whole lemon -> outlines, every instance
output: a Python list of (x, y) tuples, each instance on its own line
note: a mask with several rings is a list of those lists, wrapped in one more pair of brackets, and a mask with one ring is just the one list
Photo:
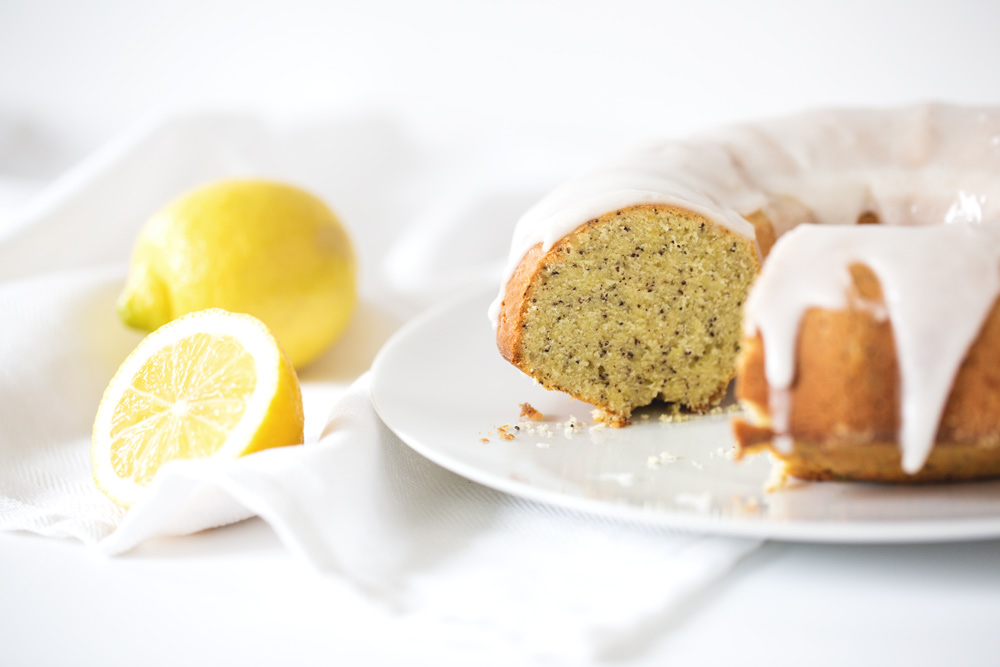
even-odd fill
[(291, 185), (257, 180), (215, 182), (179, 198), (155, 214), (142, 229), (133, 252), (128, 279), (118, 302), (118, 313), (127, 325), (149, 332), (187, 313), (214, 307), (249, 314), (266, 323), (297, 368), (311, 362), (342, 334), (356, 305), (356, 263), (349, 236), (334, 213), (318, 198)]

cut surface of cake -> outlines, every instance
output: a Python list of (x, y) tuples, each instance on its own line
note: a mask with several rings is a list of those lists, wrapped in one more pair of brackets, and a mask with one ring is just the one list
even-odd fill
[(617, 426), (625, 422), (635, 407), (647, 405), (657, 398), (699, 411), (718, 402), (732, 378), (740, 340), (740, 309), (759, 266), (754, 243), (693, 213), (666, 206), (642, 205), (615, 211), (589, 222), (545, 252), (540, 244), (533, 247), (507, 287), (496, 340), (503, 356), (548, 388), (561, 390), (605, 410), (602, 419)]
[[(736, 371), (741, 343), (739, 397), (748, 417), (734, 427), (743, 452), (773, 450), (797, 476), (898, 481), (962, 479), (1000, 474), (1000, 378), (978, 368), (993, 358), (991, 314), (1000, 286), (1000, 238), (992, 226), (1000, 222), (1000, 109), (922, 105), (888, 110), (825, 110), (716, 130), (687, 140), (656, 143), (571, 180), (525, 214), (516, 227), (506, 276), (491, 311), (502, 356), (547, 388), (558, 389), (595, 405), (610, 423), (624, 425), (634, 409), (660, 399), (698, 411), (717, 403)], [(770, 308), (771, 316), (743, 321), (746, 303), (781, 303), (791, 293), (796, 305)], [(779, 272), (782, 255), (795, 257), (796, 270)], [(808, 422), (818, 433), (801, 431), (807, 414), (824, 415)], [(780, 258), (772, 271), (771, 245)], [(926, 298), (928, 285), (936, 285), (935, 298)], [(747, 296), (763, 264), (763, 277)]]

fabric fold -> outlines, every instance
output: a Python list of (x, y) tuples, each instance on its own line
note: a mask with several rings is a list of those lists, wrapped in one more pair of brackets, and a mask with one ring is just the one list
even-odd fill
[[(383, 293), (367, 292), (365, 306), (336, 350), (302, 374), (308, 438), (307, 444), (260, 452), (240, 459), (173, 462), (161, 469), (147, 496), (127, 513), (107, 500), (92, 483), (89, 456), (90, 428), (105, 385), (141, 337), (118, 322), (113, 305), (125, 277), (127, 250), (145, 212), (155, 210), (193, 178), (205, 181), (245, 172), (278, 173), (263, 147), (275, 145), (262, 126), (245, 119), (189, 118), (132, 132), (39, 197), (18, 223), (0, 237), (0, 311), (6, 314), (0, 333), (0, 529), (74, 538), (107, 555), (123, 553), (150, 539), (194, 533), (257, 515), (269, 524), (288, 549), (325, 576), (345, 577), (380, 606), (467, 643), (519, 662), (527, 655), (570, 664), (625, 655), (669, 627), (672, 616), (761, 544), (759, 540), (707, 537), (594, 517), (513, 497), (469, 481), (426, 460), (404, 445), (379, 419), (370, 402), (368, 366), (378, 346), (399, 322), (384, 314), (406, 301), (429, 303), (496, 270), (511, 232), (495, 221), (479, 234), (469, 234), (467, 215), (495, 208), (493, 195), (454, 208), (455, 220), (434, 222), (435, 243), (412, 243), (435, 216), (423, 212), (450, 210), (425, 187), (415, 188), (425, 199), (407, 203), (417, 212), (401, 242), (368, 261), (385, 272)], [(354, 225), (361, 247), (378, 247), (379, 226)], [(449, 266), (450, 248), (480, 244)], [(59, 238), (57, 253), (44, 252)]]

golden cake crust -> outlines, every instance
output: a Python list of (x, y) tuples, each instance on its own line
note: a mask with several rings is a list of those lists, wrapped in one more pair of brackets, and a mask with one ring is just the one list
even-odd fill
[(496, 335), (497, 347), (504, 359), (522, 370), (521, 337), (523, 331), (522, 324), (525, 312), (530, 302), (529, 294), (533, 277), (548, 258), (552, 258), (556, 252), (555, 246), (547, 252), (543, 251), (541, 243), (532, 247), (526, 254), (507, 283), (501, 307)]

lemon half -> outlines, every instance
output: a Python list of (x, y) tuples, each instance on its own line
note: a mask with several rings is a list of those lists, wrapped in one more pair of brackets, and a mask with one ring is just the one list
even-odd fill
[(92, 434), (91, 459), (95, 484), (114, 502), (127, 508), (140, 498), (160, 467), (169, 460), (205, 457), (235, 457), (268, 448), (302, 443), (304, 420), (300, 386), (293, 366), (265, 324), (250, 316), (212, 309), (183, 316), (148, 335), (125, 360), (107, 387), (99, 406)]
[(356, 266), (351, 241), (344, 227), (324, 202), (305, 191), (286, 184), (257, 180), (236, 180), (210, 184), (185, 195), (155, 214), (142, 228), (133, 251), (128, 279), (118, 302), (118, 314), (127, 325), (149, 332), (184, 314), (209, 308), (221, 308), (258, 317), (273, 331), (297, 368), (308, 364), (332, 344), (345, 329), (356, 303)]

